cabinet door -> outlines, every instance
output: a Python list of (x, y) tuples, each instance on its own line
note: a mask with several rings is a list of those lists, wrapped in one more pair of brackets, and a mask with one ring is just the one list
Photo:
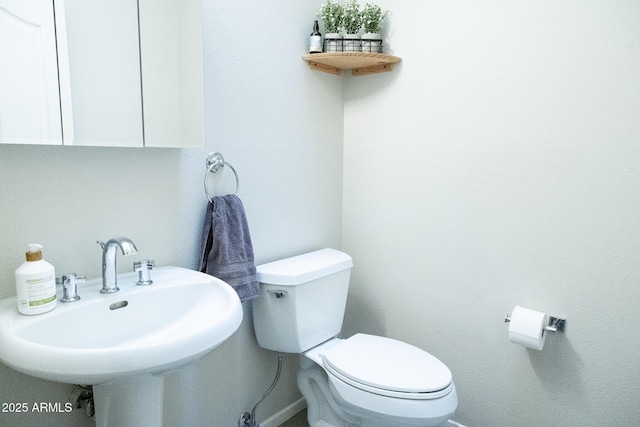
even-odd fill
[(58, 79), (53, 0), (0, 0), (0, 143), (41, 144), (62, 144), (62, 131)]
[(143, 129), (138, 21), (138, 9), (136, 0), (65, 0), (64, 8), (73, 116), (74, 139), (72, 143), (65, 138), (65, 144), (97, 146), (143, 147)]
[(202, 0), (139, 0), (144, 117), (145, 147), (204, 147), (204, 96), (203, 73)]

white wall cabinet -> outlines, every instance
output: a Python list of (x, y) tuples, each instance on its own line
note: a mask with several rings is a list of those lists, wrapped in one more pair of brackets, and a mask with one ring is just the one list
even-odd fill
[(54, 14), (52, 0), (0, 0), (0, 142), (5, 143), (30, 144), (62, 144), (62, 124), (58, 78)]
[(141, 147), (204, 147), (204, 115), (201, 0), (112, 0), (108, 2), (93, 0), (0, 0), (0, 138), (0, 142), (15, 144), (54, 144), (96, 146)]

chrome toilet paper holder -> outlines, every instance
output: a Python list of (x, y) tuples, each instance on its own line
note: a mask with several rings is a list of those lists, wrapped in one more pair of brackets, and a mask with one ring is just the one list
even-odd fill
[[(564, 330), (564, 326), (567, 319), (551, 316), (549, 316), (548, 325), (544, 327), (544, 331), (554, 333), (559, 332)], [(508, 323), (512, 320), (509, 315), (506, 315), (504, 319), (504, 323)]]

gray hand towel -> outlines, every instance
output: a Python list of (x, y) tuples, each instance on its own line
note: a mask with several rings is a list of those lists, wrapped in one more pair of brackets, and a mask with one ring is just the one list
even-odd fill
[(241, 303), (259, 296), (259, 286), (256, 277), (256, 269), (251, 239), (247, 220), (242, 202), (236, 195), (230, 194), (229, 195), (212, 197), (213, 202), (208, 204), (202, 235), (202, 242), (203, 252), (201, 260), (200, 271), (219, 278), (233, 287), (239, 295)]

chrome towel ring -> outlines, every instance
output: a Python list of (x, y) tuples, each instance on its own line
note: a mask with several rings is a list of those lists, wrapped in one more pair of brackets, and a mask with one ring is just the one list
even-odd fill
[(222, 169), (227, 166), (231, 169), (234, 174), (235, 179), (236, 183), (236, 188), (235, 193), (237, 196), (239, 189), (239, 180), (238, 175), (234, 167), (229, 163), (225, 161), (221, 153), (217, 152), (211, 152), (207, 158), (206, 163), (207, 170), (204, 177), (204, 187), (205, 193), (210, 202), (213, 203), (212, 197), (209, 191), (208, 184), (208, 179), (209, 173), (216, 173)]

